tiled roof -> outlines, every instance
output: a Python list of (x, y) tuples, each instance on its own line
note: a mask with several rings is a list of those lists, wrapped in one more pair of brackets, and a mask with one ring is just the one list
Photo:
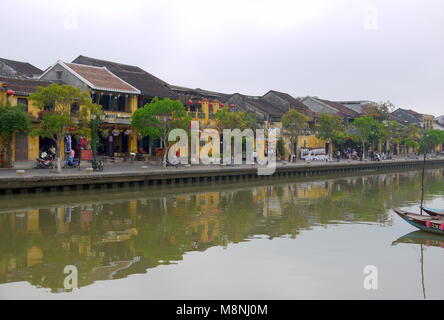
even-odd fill
[(0, 63), (2, 63), (9, 67), (11, 70), (5, 74), (3, 75), (7, 76), (22, 77), (31, 78), (37, 75), (42, 75), (43, 71), (27, 62), (23, 62), (5, 59), (4, 58), (0, 58)]
[(87, 84), (91, 86), (92, 89), (108, 91), (121, 92), (126, 93), (139, 94), (140, 91), (124, 81), (104, 67), (96, 67), (72, 63), (64, 63), (67, 67), (73, 71), (82, 78), (88, 82)]
[(294, 108), (306, 111), (308, 111), (308, 107), (303, 104), (302, 102), (290, 95), (290, 94), (273, 90), (269, 91), (272, 92), (278, 96), (282, 99), (286, 101)]
[(319, 101), (337, 110), (339, 114), (347, 116), (358, 116), (359, 114), (359, 113), (349, 108), (348, 108), (341, 104), (333, 101), (325, 100), (317, 98), (315, 98)]
[(392, 117), (393, 116), (399, 120), (397, 121), (404, 122), (415, 123), (419, 123), (422, 121), (423, 117), (422, 115), (412, 110), (403, 109), (399, 108), (392, 113)]
[(141, 95), (152, 97), (166, 98), (177, 99), (178, 95), (168, 87), (167, 83), (136, 66), (127, 65), (103, 60), (96, 59), (84, 56), (81, 55), (72, 62), (74, 63), (99, 67), (105, 67), (110, 71), (122, 79), (129, 84), (141, 91)]
[(0, 77), (0, 82), (2, 82), (6, 85), (2, 89), (9, 90), (13, 90), (16, 95), (28, 95), (36, 92), (38, 87), (43, 87), (50, 86), (51, 82), (32, 79), (13, 78), (9, 77)]
[(277, 108), (271, 104), (261, 97), (257, 97), (249, 96), (238, 94), (245, 102), (249, 104), (263, 112), (268, 114), (274, 117), (278, 117), (282, 116), (285, 112), (284, 112), (280, 109)]
[(203, 98), (220, 100), (221, 102), (225, 102), (231, 95), (232, 94), (228, 94), (211, 91), (198, 88), (195, 89), (191, 88), (184, 87), (172, 85), (168, 86), (175, 92), (181, 96), (192, 97), (196, 97)]

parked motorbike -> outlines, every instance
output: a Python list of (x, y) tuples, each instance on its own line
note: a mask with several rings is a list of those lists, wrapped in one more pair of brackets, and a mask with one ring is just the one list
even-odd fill
[(43, 152), (37, 160), (36, 158), (36, 168), (39, 169), (53, 169), (54, 167), (54, 155)]

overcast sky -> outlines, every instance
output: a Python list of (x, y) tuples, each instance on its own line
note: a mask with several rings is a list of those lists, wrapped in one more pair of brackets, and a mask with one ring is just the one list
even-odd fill
[(15, 0), (2, 2), (2, 16), (0, 23), (2, 32), (1, 57), (30, 62), (43, 70), (59, 59), (70, 62), (80, 54), (97, 58), (137, 65), (171, 84), (231, 93), (238, 92), (251, 95), (263, 95), (271, 89), (287, 92), (295, 96), (311, 95), (334, 100), (390, 100), (397, 106), (437, 115), (444, 115), (444, 0), (269, 0), (165, 0), (159, 1), (125, 0)]

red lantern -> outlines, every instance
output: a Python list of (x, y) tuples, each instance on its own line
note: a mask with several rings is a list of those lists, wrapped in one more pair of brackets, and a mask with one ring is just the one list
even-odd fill
[(12, 90), (7, 90), (7, 92), (6, 92), (8, 96), (12, 96), (16, 93)]
[(193, 103), (194, 102), (190, 99), (188, 102), (188, 104), (192, 105)]
[(218, 105), (220, 105), (220, 107), (225, 107), (225, 104), (222, 103)]
[(75, 127), (69, 127), (69, 131), (72, 131), (70, 132), (75, 131)]
[(202, 105), (202, 101), (199, 101), (198, 104), (201, 105)]
[(234, 109), (233, 108), (236, 106), (234, 104), (230, 104), (230, 108)]

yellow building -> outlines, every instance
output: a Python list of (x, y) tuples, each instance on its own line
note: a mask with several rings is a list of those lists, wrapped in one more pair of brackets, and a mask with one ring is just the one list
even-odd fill
[[(32, 118), (34, 126), (38, 126), (39, 120), (40, 109), (29, 100), (29, 95), (35, 92), (38, 87), (44, 87), (50, 85), (50, 82), (32, 79), (24, 79), (4, 77), (0, 77), (0, 105), (8, 104), (12, 106), (19, 105), (23, 105), (30, 114)], [(26, 137), (13, 137), (13, 152), (12, 157), (13, 161), (23, 161), (34, 160), (38, 157), (39, 153), (41, 138), (37, 137), (28, 136)]]
[(59, 61), (46, 70), (40, 78), (48, 81), (59, 82), (77, 87), (82, 90), (90, 92), (93, 102), (102, 106), (104, 113), (103, 124), (101, 128), (101, 148), (97, 151), (101, 154), (112, 157), (124, 157), (131, 153), (137, 153), (137, 133), (131, 127), (131, 115), (138, 109), (138, 99), (140, 91), (111, 72), (105, 67), (99, 67)]

